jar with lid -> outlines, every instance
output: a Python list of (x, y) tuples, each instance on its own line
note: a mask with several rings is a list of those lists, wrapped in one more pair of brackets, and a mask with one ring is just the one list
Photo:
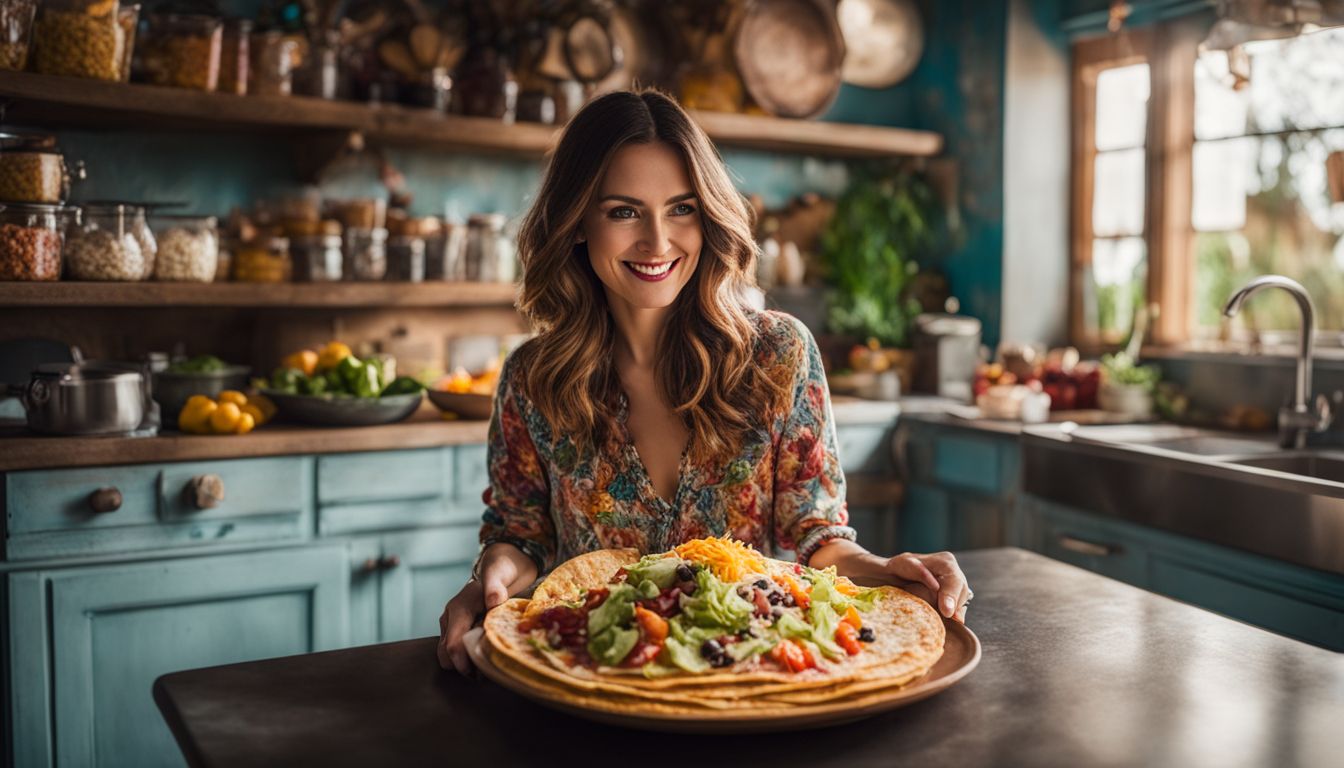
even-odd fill
[(469, 51), (460, 67), (461, 71), (455, 87), (457, 95), (452, 102), (463, 115), (491, 117), (511, 124), (515, 121), (518, 91), (518, 84), (507, 58), (489, 46), (478, 46)]
[(467, 237), (467, 226), (459, 221), (445, 220), (436, 234), (426, 240), (426, 280), (461, 281), (465, 279), (465, 252)]
[(114, 0), (47, 0), (40, 5), (33, 31), (33, 68), (41, 73), (93, 78), (112, 81), (124, 81), (139, 7), (127, 4), (126, 11)]
[(217, 220), (210, 216), (179, 216), (155, 215), (153, 228), (158, 244), (158, 251), (154, 273), (154, 279), (162, 281), (212, 282), (217, 271), (218, 249)]
[(513, 266), (514, 250), (504, 234), (505, 215), (497, 213), (473, 214), (468, 220), (464, 260), (463, 279), (470, 281), (487, 282), (511, 282), (513, 278)]
[(71, 178), (62, 153), (55, 146), (54, 138), (41, 135), (0, 134), (0, 201), (17, 202), (30, 202), (52, 204), (62, 202), (68, 196)]
[(377, 228), (347, 227), (345, 231), (343, 270), (344, 279), (348, 281), (379, 281), (385, 278), (387, 271), (387, 228)]
[(150, 16), (146, 33), (137, 52), (140, 64), (140, 73), (148, 83), (214, 92), (217, 87), (220, 68), (223, 26), (222, 19), (205, 15), (154, 14)]
[(259, 283), (276, 283), (289, 282), (292, 275), (292, 262), (289, 251), (290, 244), (288, 239), (277, 234), (275, 229), (260, 230), (255, 237), (239, 243), (233, 255), (233, 277), (235, 281)]
[(67, 230), (64, 255), (68, 277), (78, 280), (105, 281), (136, 281), (144, 279), (146, 274), (144, 253), (135, 233), (135, 212), (133, 207), (123, 204), (85, 205), (81, 211), (81, 223)]
[(158, 245), (147, 219), (147, 207), (143, 205), (126, 204), (130, 211), (132, 235), (140, 246), (144, 262), (144, 269), (139, 280), (147, 280), (154, 274)]
[(236, 237), (226, 235), (221, 233), (219, 241), (215, 275), (212, 282), (224, 282), (230, 280), (234, 253), (239, 245)]
[(388, 263), (386, 279), (390, 281), (423, 282), (425, 278), (426, 239), (418, 234), (403, 234), (389, 237), (387, 248), (387, 257)]
[(62, 233), (73, 211), (62, 206), (44, 205), (0, 205), (0, 281), (54, 281), (60, 279), (62, 263)]
[(24, 69), (28, 60), (31, 29), (37, 4), (35, 0), (0, 0), (0, 69), (19, 71)]
[(250, 42), (250, 50), (251, 58), (249, 70), (248, 89), (249, 93), (262, 96), (291, 95), (293, 88), (293, 59), (298, 45), (296, 41), (277, 29), (252, 35)]
[(294, 281), (299, 282), (317, 282), (340, 281), (343, 275), (343, 257), (341, 230), (339, 223), (334, 221), (323, 221), (317, 234), (291, 238), (291, 249), (294, 266)]
[(218, 92), (245, 95), (248, 90), (248, 74), (250, 54), (250, 38), (253, 22), (249, 19), (234, 18), (226, 20), (223, 24), (219, 73), (217, 88)]

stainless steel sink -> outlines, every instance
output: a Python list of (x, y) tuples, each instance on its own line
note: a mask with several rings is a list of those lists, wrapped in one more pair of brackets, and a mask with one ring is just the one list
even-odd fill
[(1270, 436), (1258, 437), (1232, 432), (1224, 432), (1166, 424), (1145, 425), (1110, 425), (1077, 427), (1068, 433), (1072, 440), (1107, 445), (1138, 446), (1206, 457), (1248, 457), (1284, 452)]
[(1344, 483), (1344, 455), (1301, 452), (1295, 452), (1290, 454), (1229, 459), (1229, 463), (1265, 469), (1334, 482)]

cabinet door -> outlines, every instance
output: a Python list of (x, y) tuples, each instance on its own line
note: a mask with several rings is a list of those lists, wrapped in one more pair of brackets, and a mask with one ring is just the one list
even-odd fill
[(479, 548), (479, 528), (475, 524), (432, 529), (383, 537), (383, 557), (385, 562), (397, 562), (382, 571), (380, 579), (380, 641), (387, 642), (440, 634), (438, 620), (448, 599), (458, 592), (468, 579)]
[[(25, 672), (15, 677), (12, 696), (16, 765), (182, 765), (182, 755), (152, 700), (151, 685), (156, 678), (172, 671), (332, 649), (343, 645), (348, 631), (346, 550), (342, 546), (240, 555), (207, 557), (18, 574), (10, 579), (11, 670), (41, 670), (41, 677)], [(49, 716), (33, 707), (48, 707)]]
[(899, 525), (899, 537), (895, 549), (899, 551), (930, 552), (946, 549), (950, 546), (949, 505), (949, 495), (940, 489), (923, 485), (910, 485), (907, 491), (904, 504), (900, 512)]

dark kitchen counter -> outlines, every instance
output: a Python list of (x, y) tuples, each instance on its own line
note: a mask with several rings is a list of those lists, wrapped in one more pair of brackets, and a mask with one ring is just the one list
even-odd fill
[(438, 669), (433, 638), (168, 674), (155, 682), (154, 696), (192, 764), (215, 766), (282, 765), (545, 765), (694, 766), (709, 765), (922, 766), (1296, 766), (1334, 765), (1344, 748), (1344, 655), (1328, 652), (1016, 548), (968, 552), (959, 556), (976, 593), (967, 621), (983, 642), (983, 661), (966, 679), (928, 700), (855, 724), (770, 737), (670, 736), (597, 725), (535, 705), (483, 679), (469, 680)]

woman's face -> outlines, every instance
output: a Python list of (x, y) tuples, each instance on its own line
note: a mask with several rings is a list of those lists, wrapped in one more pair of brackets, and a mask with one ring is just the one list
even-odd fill
[(612, 301), (622, 300), (635, 310), (669, 307), (696, 270), (702, 243), (699, 203), (680, 155), (668, 144), (657, 142), (625, 146), (616, 152), (598, 189), (597, 201), (584, 216), (579, 237), (587, 243), (590, 262)]

